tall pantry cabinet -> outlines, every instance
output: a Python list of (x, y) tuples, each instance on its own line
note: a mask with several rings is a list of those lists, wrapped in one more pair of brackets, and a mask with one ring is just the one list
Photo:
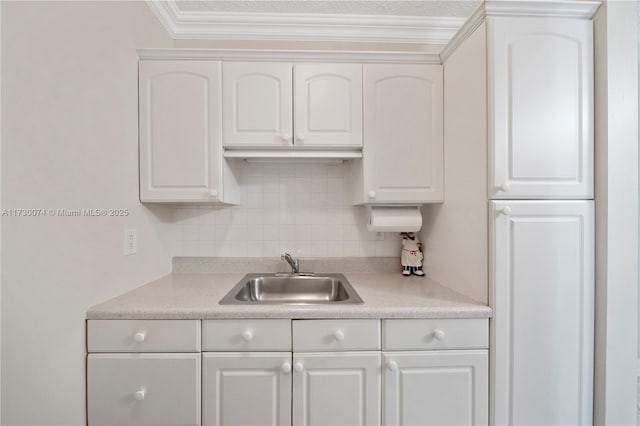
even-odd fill
[(530, 17), (516, 3), (505, 6), (486, 5), (487, 23), (477, 30), (486, 31), (489, 174), (488, 188), (490, 203), (490, 302), (494, 311), (492, 322), (492, 418), (495, 425), (585, 425), (592, 424), (594, 312), (593, 89), (593, 48), (591, 15), (554, 17), (555, 11)]
[[(463, 152), (464, 145), (474, 149), (486, 144), (488, 155), (487, 195), (489, 207), (489, 302), (492, 308), (490, 369), (491, 373), (490, 423), (497, 425), (592, 425), (594, 330), (594, 280), (593, 35), (592, 18), (598, 7), (598, 2), (546, 2), (488, 1), (465, 25), (444, 52), (445, 81), (459, 81), (466, 76), (464, 90), (454, 85), (445, 86), (445, 116), (457, 113), (456, 119), (445, 125), (446, 144)], [(481, 129), (478, 122), (487, 123), (487, 132), (455, 132), (466, 123), (471, 129)]]

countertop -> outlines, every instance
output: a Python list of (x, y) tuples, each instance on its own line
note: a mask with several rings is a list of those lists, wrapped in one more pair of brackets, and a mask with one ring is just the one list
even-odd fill
[(219, 301), (246, 273), (194, 273), (174, 272), (122, 295), (92, 307), (87, 312), (86, 319), (183, 319), (292, 318), (306, 319), (315, 318), (487, 318), (491, 316), (491, 308), (460, 294), (425, 277), (404, 277), (397, 272), (354, 273), (343, 272), (365, 303), (358, 305), (220, 305)]

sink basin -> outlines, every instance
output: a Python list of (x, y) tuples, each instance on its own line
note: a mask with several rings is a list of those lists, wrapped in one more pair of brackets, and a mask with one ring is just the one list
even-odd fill
[(362, 304), (363, 302), (343, 274), (305, 274), (247, 274), (219, 303), (225, 305), (232, 304)]

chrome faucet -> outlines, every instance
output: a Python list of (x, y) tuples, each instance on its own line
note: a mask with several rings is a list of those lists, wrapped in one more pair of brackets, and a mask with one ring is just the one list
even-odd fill
[(295, 258), (292, 257), (290, 253), (286, 253), (280, 257), (282, 258), (280, 259), (287, 261), (287, 262), (290, 266), (292, 269), (292, 273), (294, 274), (298, 274), (299, 272), (299, 259)]

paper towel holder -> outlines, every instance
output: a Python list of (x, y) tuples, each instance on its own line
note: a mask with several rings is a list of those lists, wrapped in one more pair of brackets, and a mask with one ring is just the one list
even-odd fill
[[(416, 232), (420, 230), (422, 226), (421, 204), (376, 204), (374, 205), (366, 205), (367, 218), (366, 219), (367, 229), (371, 232)], [(413, 224), (402, 223), (401, 218), (396, 224), (394, 220), (389, 221), (383, 218), (384, 224), (379, 223), (375, 225), (373, 223), (373, 210), (387, 210), (387, 212), (393, 210), (393, 209), (404, 210), (404, 214), (414, 214), (418, 217)]]

